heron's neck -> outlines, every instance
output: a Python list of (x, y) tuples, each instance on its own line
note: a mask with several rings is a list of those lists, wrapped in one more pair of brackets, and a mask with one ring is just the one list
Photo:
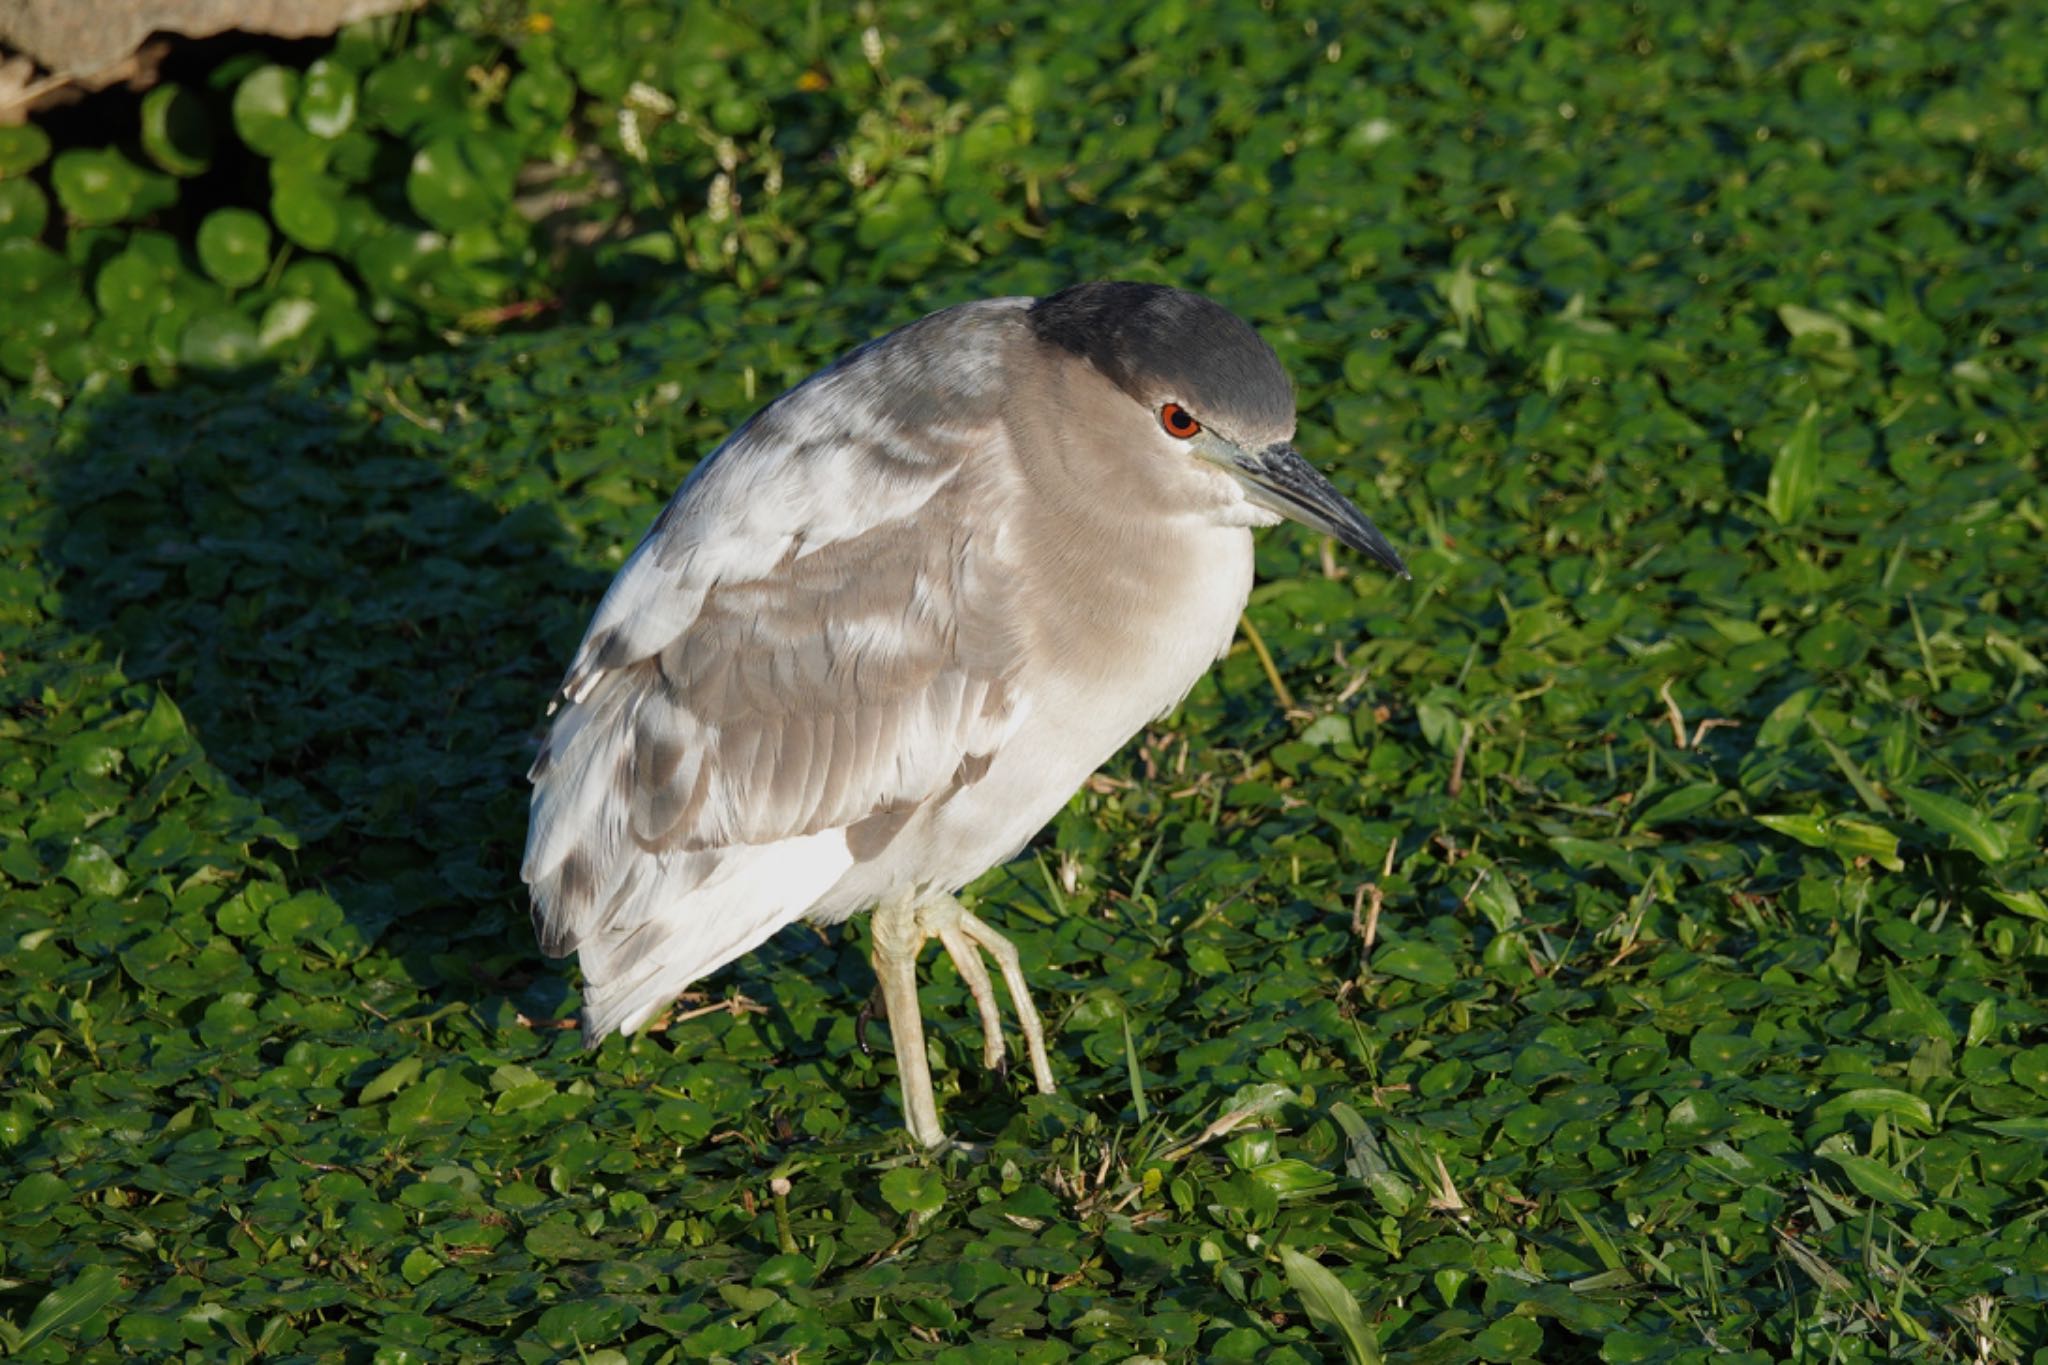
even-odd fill
[(1202, 667), (1215, 655), (1211, 634), (1226, 642), (1251, 585), (1250, 531), (1228, 523), (1200, 486), (1164, 481), (1139, 458), (1083, 449), (1064, 433), (1114, 430), (1129, 420), (1109, 404), (1130, 401), (1104, 382), (1098, 394), (1084, 382), (1006, 405), (1011, 480), (1004, 534), (1011, 542), (1004, 557), (1029, 582), (1030, 628), (1042, 648), (1074, 670), (1116, 672), (1148, 659), (1178, 659), (1191, 636)]

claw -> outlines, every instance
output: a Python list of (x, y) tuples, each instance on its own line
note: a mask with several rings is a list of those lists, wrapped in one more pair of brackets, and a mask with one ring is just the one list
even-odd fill
[(878, 1003), (884, 999), (879, 981), (855, 1014), (854, 1033), (857, 1047), (863, 1056), (872, 1057), (874, 1053), (867, 1039), (867, 1028), (878, 1012)]
[(984, 953), (996, 963), (1006, 981), (1025, 1041), (1035, 1084), (1040, 1093), (1053, 1093), (1054, 1087), (1046, 1057), (1041, 1023), (1030, 999), (1016, 951), (1008, 941), (949, 897), (928, 909), (932, 933), (941, 940), (976, 1004), (984, 1028), (984, 1066), (999, 1076), (1007, 1076), (1007, 1060), (992, 983), (982, 957)]

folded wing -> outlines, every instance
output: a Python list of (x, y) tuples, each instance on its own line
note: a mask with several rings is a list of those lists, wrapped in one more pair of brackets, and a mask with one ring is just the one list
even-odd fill
[(1028, 705), (1017, 686), (1012, 583), (999, 543), (969, 531), (968, 501), (1002, 494), (990, 481), (1003, 462), (978, 457), (1002, 437), (991, 411), (979, 422), (971, 391), (943, 429), (910, 439), (873, 395), (848, 391), (831, 370), (763, 412), (687, 482), (609, 589), (567, 675), (555, 724), (530, 775), (534, 788), (523, 876), (532, 888), (535, 931), (549, 954), (579, 953), (584, 971), (587, 1038), (637, 1026), (688, 985), (806, 913), (855, 862), (882, 853), (913, 812), (976, 780)]

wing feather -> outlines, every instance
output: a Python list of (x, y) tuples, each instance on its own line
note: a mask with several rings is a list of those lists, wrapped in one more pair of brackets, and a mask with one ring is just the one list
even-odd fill
[(1005, 493), (991, 448), (1004, 438), (991, 395), (972, 390), (973, 356), (953, 348), (961, 399), (936, 441), (910, 442), (882, 393), (843, 382), (843, 364), (766, 408), (687, 480), (608, 590), (568, 671), (552, 730), (537, 761), (523, 877), (533, 889), (536, 933), (548, 953), (580, 952), (586, 977), (586, 1030), (633, 1026), (685, 986), (804, 913), (855, 860), (885, 848), (907, 812), (976, 777), (1024, 713), (1010, 573), (997, 536), (974, 534), (971, 508)]

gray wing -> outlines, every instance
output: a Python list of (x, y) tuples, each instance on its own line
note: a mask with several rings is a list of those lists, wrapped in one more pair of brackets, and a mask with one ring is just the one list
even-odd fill
[[(800, 850), (825, 876), (884, 847), (911, 811), (976, 780), (1029, 703), (1018, 691), (1014, 576), (1004, 562), (1000, 534), (1004, 437), (991, 395), (955, 378), (959, 400), (945, 422), (907, 425), (871, 387), (845, 381), (843, 365), (780, 400), (727, 443), (680, 491), (611, 586), (568, 672), (558, 717), (530, 775), (534, 786), (523, 878), (533, 887), (536, 934), (550, 955), (582, 950), (586, 979), (656, 957), (677, 990), (803, 912), (801, 879), (763, 892), (760, 906), (711, 893), (750, 851), (784, 847), (783, 871)], [(693, 924), (691, 916), (760, 917), (761, 923)], [(821, 835), (833, 850), (845, 863), (817, 857)]]

